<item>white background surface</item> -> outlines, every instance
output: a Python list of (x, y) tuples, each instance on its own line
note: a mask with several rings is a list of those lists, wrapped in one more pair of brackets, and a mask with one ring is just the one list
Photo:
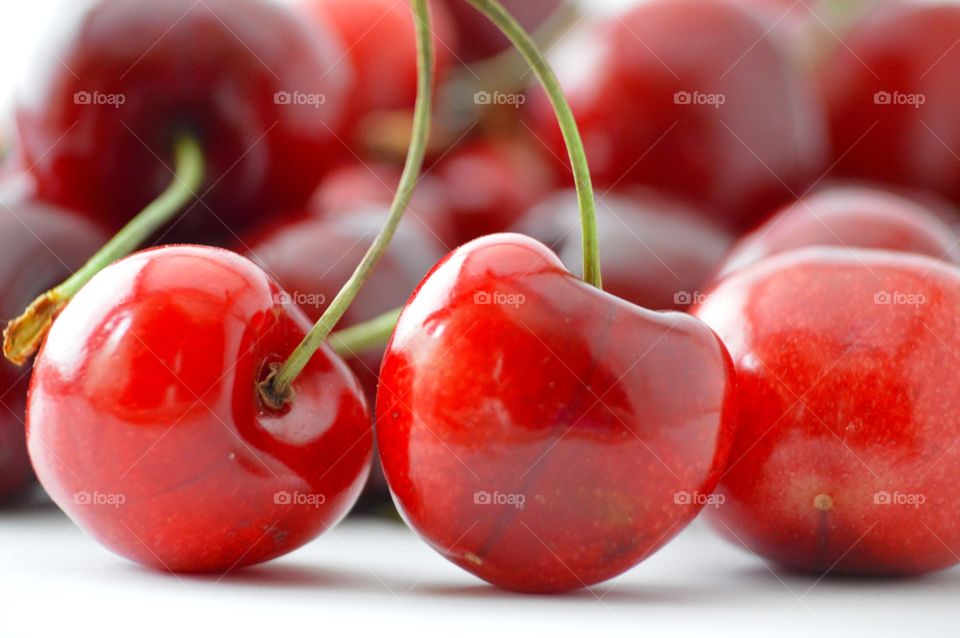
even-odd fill
[(149, 571), (110, 554), (85, 536), (54, 508), (0, 512), (0, 637), (15, 638), (30, 636), (115, 635), (260, 636), (303, 636), (407, 635), (406, 627), (417, 627), (418, 635), (468, 636), (623, 635), (665, 638), (671, 636), (802, 637), (956, 636), (960, 593), (960, 570), (956, 569), (915, 580), (888, 581), (817, 579), (773, 572), (752, 555), (719, 539), (707, 526), (697, 523), (655, 556), (623, 576), (590, 589), (562, 596), (533, 596), (497, 591), (447, 562), (399, 523), (362, 519), (349, 520), (306, 548), (266, 565), (231, 574), (225, 578), (173, 576)]
[[(111, 555), (81, 533), (54, 508), (49, 506), (0, 511), (0, 638), (85, 635), (288, 636), (343, 636), (406, 633), (405, 626), (415, 626), (423, 635), (530, 635), (735, 636), (848, 636), (957, 635), (960, 616), (960, 568), (917, 580), (890, 581), (818, 580), (774, 572), (750, 554), (718, 539), (704, 525), (695, 525), (657, 555), (624, 576), (586, 591), (555, 597), (525, 596), (496, 591), (445, 561), (400, 524), (361, 519), (348, 521), (306, 548), (280, 560), (223, 578), (176, 577), (148, 571)], [(55, 19), (57, 0), (0, 0), (0, 107), (7, 103), (9, 90), (48, 20)]]

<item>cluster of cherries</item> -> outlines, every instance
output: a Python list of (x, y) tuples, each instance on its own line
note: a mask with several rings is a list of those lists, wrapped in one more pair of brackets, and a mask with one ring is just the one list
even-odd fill
[[(0, 315), (10, 320), (4, 352), (21, 363), (40, 346), (32, 371), (0, 363), (0, 500), (20, 498), (36, 476), (49, 495), (76, 523), (116, 553), (163, 570), (224, 572), (287, 554), (330, 528), (356, 504), (377, 455), (393, 500), (409, 525), (446, 558), (493, 584), (520, 591), (555, 592), (590, 586), (635, 566), (679, 533), (706, 506), (717, 529), (767, 561), (811, 573), (916, 575), (960, 563), (960, 294), (960, 78), (960, 5), (892, 0), (818, 4), (759, 0), (647, 0), (611, 16), (582, 16), (559, 0), (402, 0), (305, 0), (291, 8), (266, 0), (85, 0), (70, 4), (18, 95), (0, 196)], [(552, 45), (548, 66), (521, 25)], [(145, 239), (163, 245), (112, 261)]]

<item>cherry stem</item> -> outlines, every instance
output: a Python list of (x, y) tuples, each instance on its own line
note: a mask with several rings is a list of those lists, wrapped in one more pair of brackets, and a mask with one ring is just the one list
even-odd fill
[(292, 384), (345, 313), (389, 245), (407, 207), (419, 177), (427, 149), (431, 120), (434, 56), (427, 0), (410, 0), (416, 21), (418, 87), (414, 112), (412, 137), (403, 172), (387, 221), (350, 278), (335, 297), (312, 329), (282, 365), (269, 374), (259, 386), (260, 396), (266, 406), (279, 410), (293, 399)]
[(333, 333), (327, 343), (340, 355), (344, 357), (354, 356), (385, 344), (391, 335), (399, 318), (402, 308), (397, 308), (367, 321)]
[(596, 206), (588, 163), (577, 124), (557, 78), (534, 40), (497, 0), (466, 0), (477, 10), (494, 23), (521, 53), (541, 83), (554, 109), (571, 161), (581, 217), (583, 266), (583, 280), (598, 288), (602, 288), (600, 260), (596, 219)]
[(192, 198), (203, 182), (204, 170), (204, 153), (195, 139), (186, 136), (175, 144), (175, 172), (173, 181), (167, 189), (129, 222), (83, 266), (61, 284), (36, 298), (21, 316), (9, 322), (4, 331), (3, 355), (17, 365), (24, 365), (37, 350), (57, 315), (85, 284), (109, 264), (131, 253), (168, 222)]

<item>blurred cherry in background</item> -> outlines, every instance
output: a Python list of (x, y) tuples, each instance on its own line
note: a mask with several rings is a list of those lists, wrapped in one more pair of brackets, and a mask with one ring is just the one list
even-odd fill
[[(826, 170), (827, 148), (822, 112), (806, 79), (797, 69), (765, 19), (752, 10), (721, 0), (654, 0), (640, 4), (618, 16), (598, 20), (558, 45), (551, 58), (579, 123), (595, 180), (599, 186), (649, 185), (693, 202), (721, 223), (742, 229), (758, 221), (776, 205), (797, 197)], [(535, 127), (557, 157), (565, 157), (559, 130), (543, 94), (535, 90), (533, 109)]]
[[(706, 219), (703, 213), (684, 203), (643, 189), (629, 194), (605, 195), (598, 200), (598, 229), (604, 290), (634, 304), (657, 310), (688, 310), (710, 280), (732, 242), (732, 238), (727, 231)], [(554, 250), (566, 266), (579, 276), (582, 266), (579, 210), (575, 193), (571, 191), (553, 194), (527, 213), (514, 229), (542, 241)]]

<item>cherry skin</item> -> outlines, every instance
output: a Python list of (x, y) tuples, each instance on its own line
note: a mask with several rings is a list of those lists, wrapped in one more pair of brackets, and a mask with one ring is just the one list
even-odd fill
[(960, 236), (933, 211), (920, 204), (887, 191), (858, 186), (836, 186), (819, 191), (783, 209), (751, 234), (741, 239), (727, 258), (721, 272), (727, 273), (778, 253), (810, 246), (833, 246), (851, 249), (868, 248), (917, 253), (960, 264)]
[(196, 234), (238, 232), (267, 211), (303, 206), (326, 170), (346, 152), (337, 138), (349, 68), (336, 62), (340, 53), (334, 38), (313, 34), (285, 7), (263, 0), (166, 0), (82, 0), (63, 11), (55, 36), (44, 49), (16, 100), (17, 162), (34, 173), (41, 198), (81, 212), (110, 227), (119, 227), (152, 200), (173, 180), (169, 165), (177, 136), (194, 134), (204, 149), (207, 165), (203, 204), (193, 206), (176, 228), (177, 235), (196, 240)]
[[(298, 306), (311, 321), (316, 321), (349, 278), (374, 239), (386, 216), (383, 208), (369, 207), (349, 214), (323, 218), (295, 215), (271, 225), (245, 241), (247, 255), (273, 277), (289, 294), (288, 302)], [(411, 219), (405, 219), (400, 225), (394, 238), (370, 278), (338, 324), (338, 328), (345, 328), (377, 317), (404, 304), (421, 279), (444, 254), (444, 247)], [(349, 360), (350, 366), (360, 380), (371, 403), (375, 400), (378, 377), (384, 348), (371, 350)]]
[(522, 138), (503, 139), (481, 138), (451, 152), (434, 167), (431, 174), (438, 177), (446, 191), (448, 212), (454, 227), (454, 247), (484, 235), (508, 231), (526, 211), (555, 187), (557, 179), (528, 139)]
[[(588, 26), (578, 37), (569, 38), (553, 51), (555, 67), (580, 128), (593, 176), (599, 188), (647, 185), (691, 201), (724, 223), (739, 227), (752, 225), (778, 204), (793, 198), (826, 169), (826, 136), (821, 112), (810, 88), (788, 61), (784, 47), (768, 29), (767, 22), (746, 9), (722, 0), (653, 0)], [(558, 158), (566, 158), (559, 128), (543, 92), (535, 92), (531, 103), (535, 128)]]
[[(377, 162), (355, 162), (346, 164), (330, 172), (317, 189), (308, 206), (310, 212), (322, 217), (334, 217), (342, 214), (351, 215), (359, 211), (379, 210), (388, 209), (392, 202), (402, 173), (401, 169), (389, 163)], [(449, 248), (456, 246), (456, 235), (448, 201), (448, 193), (443, 183), (431, 173), (422, 174), (404, 216), (404, 222), (419, 226), (421, 230)]]
[[(409, 3), (404, 0), (302, 0), (300, 8), (325, 35), (331, 27), (342, 41), (346, 51), (345, 55), (354, 69), (354, 79), (346, 101), (349, 135), (358, 149), (362, 146), (355, 138), (362, 135), (366, 117), (373, 112), (387, 110), (412, 110), (415, 102), (417, 83), (417, 57), (414, 23)], [(431, 1), (431, 29), (433, 33), (436, 58), (435, 78), (441, 82), (452, 63), (457, 46), (455, 28), (445, 6)]]
[(377, 408), (378, 445), (391, 492), (404, 518), (430, 545), (459, 566), (500, 587), (529, 592), (556, 592), (587, 586), (620, 574), (656, 550), (694, 518), (721, 473), (733, 433), (733, 377), (729, 358), (716, 336), (704, 324), (683, 313), (655, 313), (627, 303), (577, 280), (546, 247), (527, 236), (504, 234), (477, 239), (448, 254), (422, 283), (403, 310), (384, 359)]
[[(102, 232), (87, 220), (29, 198), (5, 195), (0, 196), (0, 292), (0, 320), (4, 321), (17, 315), (39, 294), (62, 281), (83, 264), (106, 240)], [(0, 364), (0, 503), (4, 503), (23, 495), (34, 479), (27, 452), (25, 434), (26, 402), (30, 371), (3, 360)]]
[(146, 565), (172, 571), (225, 571), (275, 558), (310, 541), (338, 521), (356, 500), (369, 471), (372, 441), (370, 418), (358, 383), (341, 360), (325, 346), (316, 353), (294, 385), (295, 399), (280, 413), (264, 408), (256, 388), (271, 364), (283, 362), (311, 326), (297, 307), (282, 304), (283, 292), (276, 283), (252, 262), (226, 250), (182, 245), (141, 252), (109, 266), (90, 281), (55, 321), (35, 364), (28, 406), (28, 449), (39, 479), (56, 503), (83, 529), (116, 553)]
[(960, 453), (952, 444), (960, 433), (960, 364), (956, 312), (960, 299), (960, 270), (937, 259), (870, 249), (855, 253), (834, 248), (811, 248), (775, 256), (738, 271), (721, 282), (696, 312), (725, 340), (736, 367), (740, 409), (730, 462), (718, 489), (725, 503), (712, 513), (724, 532), (764, 559), (795, 569), (820, 573), (901, 575), (923, 573), (957, 564), (960, 528), (956, 512), (960, 491), (956, 482)]
[[(455, 22), (460, 41), (458, 60), (467, 64), (493, 56), (510, 47), (510, 43), (498, 28), (468, 3), (462, 0), (443, 0), (443, 4), (448, 8)], [(564, 0), (503, 0), (502, 5), (528, 31), (534, 31), (552, 15), (564, 5)]]
[[(709, 283), (732, 243), (729, 233), (706, 219), (702, 212), (688, 205), (648, 191), (638, 191), (628, 194), (608, 195), (598, 198), (597, 222), (604, 289), (614, 295), (635, 304), (654, 309), (688, 310)], [(578, 231), (579, 213), (575, 192), (561, 192), (548, 197), (525, 215), (514, 229), (546, 243), (575, 274), (581, 274), (582, 248)]]
[(960, 51), (954, 45), (960, 36), (960, 6), (947, 2), (907, 3), (899, 2), (886, 3), (844, 36), (844, 46), (836, 47), (834, 55), (823, 65), (819, 80), (828, 110), (836, 163), (835, 174), (931, 190), (955, 201), (960, 201), (960, 163), (955, 159), (960, 149), (960, 125), (955, 116), (955, 106), (960, 100), (960, 84), (955, 73), (960, 61)]

